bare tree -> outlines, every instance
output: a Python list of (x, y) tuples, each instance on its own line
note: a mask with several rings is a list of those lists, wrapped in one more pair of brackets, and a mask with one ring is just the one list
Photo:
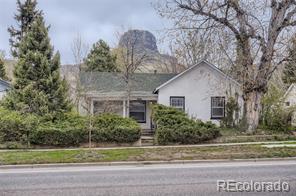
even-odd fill
[[(131, 95), (132, 87), (134, 79), (134, 73), (141, 70), (141, 68), (145, 62), (145, 61), (149, 60), (149, 56), (145, 50), (140, 50), (142, 49), (137, 47), (139, 42), (141, 38), (137, 33), (132, 33), (131, 36), (126, 36), (124, 40), (121, 41), (122, 45), (119, 46), (114, 50), (117, 56), (117, 62), (121, 70), (123, 81), (125, 82), (126, 90), (126, 95), (125, 116), (129, 118), (129, 112)], [(122, 37), (122, 33), (118, 33), (118, 37), (120, 38)]]
[[(74, 39), (72, 43), (71, 48), (74, 59), (75, 64), (66, 72), (66, 76), (69, 83), (70, 89), (71, 97), (76, 107), (78, 112), (79, 112), (80, 108), (81, 107), (86, 113), (88, 117), (88, 136), (89, 148), (93, 147), (92, 146), (92, 135), (93, 123), (92, 119), (93, 113), (92, 108), (92, 104), (91, 100), (88, 95), (88, 91), (90, 91), (91, 87), (90, 85), (88, 86), (82, 86), (80, 77), (81, 71), (82, 66), (83, 68), (83, 62), (86, 56), (89, 49), (88, 45), (84, 43), (82, 38), (80, 34), (78, 33), (76, 37)], [(89, 74), (88, 72), (88, 77), (84, 77), (89, 81), (84, 81), (86, 84), (91, 84), (93, 77), (94, 77), (92, 72), (90, 72)]]
[(81, 70), (83, 66), (83, 62), (86, 56), (89, 49), (89, 46), (83, 42), (83, 40), (80, 34), (78, 33), (77, 32), (77, 36), (74, 38), (71, 46), (72, 54), (74, 58), (74, 65), (70, 65), (65, 75), (66, 78), (69, 83), (70, 89), (70, 96), (72, 99), (78, 111), (79, 107), (79, 99), (81, 98), (82, 94), (85, 94), (85, 89), (82, 88), (80, 82), (80, 77), (79, 75)]
[(296, 0), (266, 0), (262, 1), (248, 0), (213, 0), (209, 1), (199, 0), (166, 0), (164, 5), (159, 10), (164, 16), (174, 20), (176, 27), (183, 29), (185, 28), (202, 30), (206, 32), (210, 31), (227, 33), (232, 40), (236, 49), (236, 53), (235, 57), (231, 57), (233, 62), (232, 66), (239, 76), (243, 91), (243, 96), (245, 104), (244, 108), (246, 124), (246, 130), (252, 132), (257, 128), (259, 121), (259, 116), (261, 109), (261, 99), (267, 89), (267, 84), (273, 73), (277, 68), (286, 58), (283, 54), (286, 46), (285, 39), (291, 35), (291, 31), (296, 31), (292, 28), (296, 25)]

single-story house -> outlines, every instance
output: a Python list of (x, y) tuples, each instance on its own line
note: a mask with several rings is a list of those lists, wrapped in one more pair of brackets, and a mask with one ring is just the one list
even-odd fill
[[(296, 104), (296, 84), (294, 83), (292, 84), (291, 84), (289, 88), (287, 90), (284, 95), (284, 107), (289, 107), (294, 106), (295, 108)], [(291, 117), (291, 124), (292, 126), (296, 126), (296, 112), (294, 112)]]
[(4, 80), (0, 78), (0, 100), (5, 96), (7, 92), (10, 88), (11, 86), (9, 82)]
[[(143, 129), (153, 129), (153, 124), (151, 118), (151, 104), (156, 103), (174, 107), (181, 110), (185, 111), (189, 117), (206, 121), (211, 121), (217, 124), (225, 115), (225, 106), (228, 98), (233, 97), (237, 99), (241, 109), (238, 115), (241, 117), (243, 105), (240, 86), (237, 82), (225, 74), (214, 65), (206, 61), (203, 61), (190, 67), (184, 71), (178, 74), (139, 73), (135, 73), (130, 81), (130, 90), (127, 90), (125, 81), (120, 73), (93, 73), (85, 72), (80, 74), (80, 84), (83, 90), (83, 99), (80, 100), (79, 111), (82, 114), (89, 112), (93, 114), (99, 114), (103, 112), (113, 112), (125, 116), (129, 116), (135, 119), (139, 123)], [(127, 97), (130, 97), (130, 106), (127, 108)]]

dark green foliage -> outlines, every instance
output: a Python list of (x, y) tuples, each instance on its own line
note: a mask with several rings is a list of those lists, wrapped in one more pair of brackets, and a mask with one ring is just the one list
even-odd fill
[(5, 68), (3, 59), (2, 59), (0, 55), (0, 79), (7, 80), (7, 78)]
[(82, 143), (87, 141), (86, 118), (79, 115), (75, 113), (66, 113), (63, 115), (61, 115), (59, 119), (54, 122), (49, 121), (48, 122), (46, 118), (41, 120), (41, 122), (37, 130), (32, 134), (31, 138), (32, 144), (40, 145), (53, 146), (68, 147), (73, 146), (77, 146)]
[[(66, 113), (53, 122), (48, 120), (47, 117), (38, 117), (33, 115), (23, 114), (19, 112), (4, 109), (0, 107), (0, 142), (15, 144), (30, 144), (44, 146), (50, 146), (67, 147), (78, 146), (81, 144), (88, 142), (88, 117), (82, 117), (75, 113)], [(101, 114), (103, 115), (93, 117), (92, 141), (98, 143), (133, 143), (139, 140), (141, 135), (141, 130), (138, 124), (133, 119), (125, 118), (112, 114)]]
[(38, 130), (31, 135), (31, 138), (32, 144), (50, 146), (69, 147), (74, 146), (78, 146), (83, 142), (87, 141), (87, 132), (83, 128), (62, 124), (63, 125), (57, 124), (53, 124), (49, 125), (44, 125), (38, 128)]
[(19, 56), (17, 64), (14, 71), (15, 81), (13, 85), (13, 89), (4, 100), (3, 104), (6, 108), (23, 112), (24, 113), (32, 113), (43, 116), (46, 115), (54, 119), (58, 114), (66, 112), (71, 109), (69, 101), (67, 97), (67, 86), (65, 81), (60, 78), (60, 58), (59, 53), (53, 56), (53, 49), (50, 44), (50, 40), (48, 36), (48, 27), (46, 27), (42, 16), (36, 18), (32, 24), (30, 29), (23, 38), (19, 46)]
[(86, 66), (86, 71), (90, 71), (109, 72), (114, 72), (118, 71), (117, 67), (116, 66), (116, 56), (112, 55), (110, 49), (110, 48), (106, 42), (102, 40), (99, 40), (98, 42), (94, 44), (90, 52), (84, 62)]
[(0, 108), (0, 141), (5, 142), (13, 142), (28, 143), (30, 134), (36, 130), (38, 125), (38, 119), (36, 116), (25, 114), (27, 115), (23, 115), (18, 112), (6, 110), (7, 109)]
[(17, 23), (18, 27), (18, 28), (11, 26), (8, 30), (11, 36), (9, 41), (10, 41), (12, 55), (17, 58), (19, 57), (19, 52), (18, 52), (20, 45), (21, 42), (23, 38), (30, 29), (32, 25), (32, 24), (36, 18), (42, 15), (41, 11), (37, 10), (36, 5), (37, 7), (37, 1), (35, 0), (25, 0), (22, 4), (22, 0), (17, 0), (17, 9), (18, 13), (14, 17)]
[(235, 115), (238, 111), (239, 110), (239, 106), (236, 100), (232, 97), (228, 98), (225, 109), (226, 109), (225, 116), (222, 120), (221, 122), (223, 125), (224, 126), (228, 128), (234, 128), (236, 125), (235, 121), (236, 121)]
[(95, 116), (93, 119), (93, 135), (92, 137), (93, 141), (98, 143), (102, 142), (127, 143), (133, 143), (139, 140), (141, 135), (141, 129), (137, 122), (132, 119), (128, 118), (124, 118), (120, 116), (113, 114), (101, 114), (103, 115)]
[(185, 113), (181, 111), (174, 108), (168, 107), (161, 105), (155, 105), (153, 108), (153, 119), (157, 126), (156, 135), (157, 142), (160, 144), (167, 144), (171, 143), (186, 144), (196, 144), (208, 140), (213, 139), (220, 135), (219, 130), (213, 123), (209, 122), (205, 123), (199, 120), (196, 121), (189, 119)]
[(289, 50), (289, 60), (285, 65), (283, 72), (283, 78), (282, 78), (284, 83), (288, 86), (289, 86), (293, 83), (296, 83), (296, 38), (295, 36), (292, 40), (292, 45), (290, 49)]
[[(88, 118), (79, 116), (78, 114), (68, 113), (58, 120), (53, 123), (51, 122), (44, 122), (38, 127), (37, 131), (32, 134), (31, 138), (32, 144), (52, 146), (61, 146), (65, 147), (74, 146), (79, 146), (79, 144), (86, 143), (88, 142), (88, 131), (87, 122)], [(132, 143), (140, 139), (140, 127), (134, 120), (121, 117), (117, 115), (111, 114), (102, 114), (102, 115), (93, 117), (92, 142), (101, 143), (103, 142), (108, 143)]]

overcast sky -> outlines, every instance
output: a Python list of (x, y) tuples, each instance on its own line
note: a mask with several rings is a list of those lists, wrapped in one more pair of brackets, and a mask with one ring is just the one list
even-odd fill
[[(168, 23), (158, 15), (152, 5), (158, 1), (156, 0), (38, 0), (38, 7), (43, 10), (47, 24), (51, 24), (50, 33), (51, 41), (55, 48), (55, 49), (60, 51), (63, 64), (72, 63), (73, 59), (71, 49), (71, 44), (76, 36), (80, 34), (85, 43), (91, 44), (99, 39), (103, 39), (109, 43), (112, 47), (116, 45), (117, 41), (115, 33), (117, 31), (121, 31), (123, 27), (128, 28), (148, 30), (152, 32), (158, 39), (161, 33), (160, 33)], [(11, 25), (16, 25), (13, 16), (16, 11), (16, 0), (0, 0), (1, 5), (0, 10), (0, 49), (5, 50), (8, 57), (9, 57), (9, 35), (6, 29)], [(164, 47), (159, 44), (159, 48)]]

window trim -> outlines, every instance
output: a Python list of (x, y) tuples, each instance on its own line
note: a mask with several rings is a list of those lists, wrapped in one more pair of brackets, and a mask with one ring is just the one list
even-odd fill
[[(211, 114), (211, 120), (220, 120), (224, 118), (225, 116), (225, 96), (215, 96), (211, 97), (211, 108), (210, 106)], [(215, 98), (223, 98), (223, 103), (224, 107), (223, 108), (223, 116), (219, 117), (217, 116), (213, 116), (213, 99)]]
[(170, 96), (170, 107), (174, 107), (174, 108), (179, 109), (177, 108), (173, 106), (172, 105), (172, 99), (176, 98), (180, 98), (183, 99), (183, 106), (182, 110), (185, 111), (185, 96)]
[(131, 117), (132, 118), (130, 114), (130, 113), (134, 111), (131, 111), (131, 102), (140, 102), (144, 103), (144, 120), (139, 120), (141, 121), (134, 119), (137, 123), (146, 123), (147, 121), (147, 116), (146, 118), (147, 114), (147, 110), (146, 106), (147, 108), (146, 104), (147, 106), (147, 101), (145, 100), (130, 100), (129, 117)]

